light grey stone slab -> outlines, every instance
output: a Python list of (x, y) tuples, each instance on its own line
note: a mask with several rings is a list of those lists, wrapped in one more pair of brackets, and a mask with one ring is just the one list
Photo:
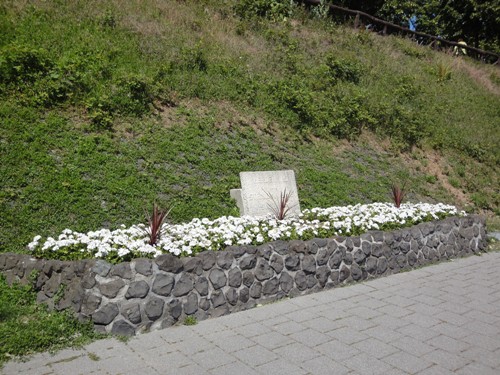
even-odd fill
[(273, 209), (279, 206), (280, 198), (282, 194), (290, 194), (290, 198), (288, 203), (289, 215), (296, 215), (300, 213), (300, 205), (298, 196), (294, 170), (281, 170), (279, 171), (267, 171), (245, 172), (240, 172), (241, 189), (231, 189), (230, 196), (236, 200), (241, 216), (263, 217), (268, 215), (273, 214)]

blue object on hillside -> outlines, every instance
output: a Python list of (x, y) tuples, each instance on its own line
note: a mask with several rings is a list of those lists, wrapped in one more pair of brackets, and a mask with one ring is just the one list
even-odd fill
[(417, 18), (416, 15), (414, 15), (409, 19), (408, 23), (409, 29), (412, 31), (416, 31), (417, 22)]

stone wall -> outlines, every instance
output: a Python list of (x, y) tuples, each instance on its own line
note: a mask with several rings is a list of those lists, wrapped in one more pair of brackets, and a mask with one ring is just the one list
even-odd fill
[(72, 308), (78, 317), (92, 319), (97, 330), (128, 335), (147, 330), (167, 327), (192, 315), (199, 320), (250, 308), (262, 302), (314, 292), (344, 284), (395, 273), (435, 262), (480, 252), (486, 249), (485, 220), (477, 215), (421, 224), (410, 228), (389, 232), (373, 231), (357, 237), (340, 237), (302, 241), (278, 241), (258, 246), (229, 247), (219, 252), (204, 252), (192, 257), (180, 258), (167, 254), (152, 259), (139, 259), (114, 265), (102, 260), (62, 261), (34, 259), (26, 255), (8, 253), (0, 254), (0, 270), (9, 281), (32, 282), (38, 292), (37, 299), (58, 310)]

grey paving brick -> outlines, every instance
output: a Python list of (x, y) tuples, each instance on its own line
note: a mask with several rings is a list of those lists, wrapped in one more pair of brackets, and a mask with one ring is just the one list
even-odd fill
[(390, 293), (386, 290), (388, 289), (384, 289), (382, 290), (375, 290), (371, 292), (366, 296), (370, 296), (368, 297), (379, 300), (384, 300), (394, 295)]
[[(499, 319), (498, 316), (495, 316), (490, 314), (486, 314), (480, 311), (476, 310), (470, 310), (462, 314), (466, 317), (472, 319), (470, 320), (475, 320), (490, 324), (498, 324)], [(498, 304), (499, 310), (499, 314), (500, 312), (500, 304)]]
[(344, 318), (339, 321), (339, 329), (341, 326), (350, 328), (358, 331), (362, 331), (371, 328), (375, 327), (377, 324), (371, 319), (366, 319), (355, 316), (351, 316), (351, 317)]
[(322, 316), (308, 321), (301, 323), (306, 327), (311, 328), (319, 332), (324, 333), (330, 332), (346, 326), (342, 319), (334, 319), (332, 320)]
[(424, 315), (420, 313), (414, 313), (410, 315), (408, 315), (403, 317), (402, 320), (407, 322), (408, 323), (414, 324), (427, 328), (429, 328), (441, 323), (443, 322), (439, 319), (429, 315)]
[(363, 333), (375, 338), (385, 343), (390, 343), (404, 336), (400, 333), (396, 331), (383, 326), (375, 326), (375, 327), (364, 330)]
[[(383, 314), (381, 311), (363, 306), (357, 306), (350, 310), (352, 314), (365, 319), (370, 319), (374, 318)], [(384, 305), (386, 306), (379, 307), (379, 309), (385, 308), (389, 308), (388, 305)]]
[(283, 346), (288, 345), (294, 342), (293, 336), (287, 336), (275, 331), (270, 331), (272, 332), (267, 332), (261, 335), (255, 336), (251, 339), (256, 343), (270, 350), (272, 350)]
[(336, 321), (339, 329), (341, 327), (341, 323), (340, 320), (347, 317), (350, 317), (351, 315), (348, 310), (329, 309), (331, 310), (325, 310), (318, 313), (318, 316), (326, 318), (331, 321)]
[(199, 324), (192, 326), (189, 327), (190, 329), (194, 334), (204, 336), (204, 337), (209, 336), (215, 332), (220, 332), (228, 329), (229, 328), (224, 325), (225, 324), (219, 323), (217, 319), (209, 319), (204, 321)]
[[(260, 307), (267, 312), (268, 316), (279, 316), (284, 314), (289, 313), (292, 311), (297, 311), (301, 309), (298, 306), (291, 304), (275, 302), (276, 303), (270, 303), (263, 305), (265, 306)], [(285, 300), (281, 302), (285, 302), (288, 300)], [(311, 296), (303, 296), (306, 297), (306, 298)]]
[(463, 304), (457, 303), (455, 301), (451, 302), (447, 301), (440, 305), (439, 304), (439, 308), (443, 310), (448, 311), (465, 316), (468, 316), (467, 313), (473, 311), (471, 308)]
[(329, 358), (325, 356), (321, 356), (304, 362), (299, 366), (309, 374), (314, 375), (330, 375), (334, 374), (337, 375), (341, 375), (348, 374), (351, 370), (341, 364), (341, 363), (334, 361)]
[(472, 321), (468, 323), (467, 328), (468, 329), (477, 333), (488, 336), (495, 337), (499, 336), (500, 334), (500, 327), (497, 327), (491, 324), (486, 323), (479, 321)]
[(407, 307), (414, 304), (415, 303), (412, 299), (403, 297), (397, 295), (393, 295), (383, 300), (388, 304), (395, 305), (401, 307)]
[(284, 323), (288, 323), (291, 321), (290, 320), (287, 316), (283, 315), (276, 315), (278, 316), (272, 315), (268, 315), (268, 319), (261, 321), (262, 324), (268, 327), (272, 327), (283, 324)]
[(290, 313), (288, 313), (284, 316), (289, 320), (291, 320), (300, 323), (307, 321), (313, 320), (319, 316), (316, 312), (313, 312), (305, 310), (301, 310), (297, 311), (294, 311)]
[[(172, 369), (172, 368), (165, 369), (160, 372), (161, 375), (166, 375), (164, 374), (171, 375), (169, 374), (176, 375), (197, 375), (206, 373), (206, 370), (202, 367), (196, 364), (191, 364), (186, 366)], [(134, 373), (130, 373), (130, 375), (134, 375)], [(137, 373), (137, 369), (135, 373), (136, 375)], [(142, 371), (141, 374), (142, 375)]]
[(492, 368), (479, 363), (472, 363), (456, 371), (455, 373), (461, 375), (498, 375), (499, 372), (498, 369), (492, 369)]
[(269, 332), (269, 328), (260, 323), (254, 323), (248, 324), (237, 327), (234, 328), (233, 331), (246, 337), (249, 338), (263, 334)]
[(410, 374), (415, 374), (433, 365), (433, 363), (420, 357), (417, 357), (405, 352), (400, 351), (382, 359), (385, 362)]
[(315, 350), (323, 354), (331, 359), (335, 361), (339, 360), (340, 361), (347, 359), (356, 355), (360, 353), (360, 351), (354, 347), (344, 343), (337, 340), (332, 340), (327, 342), (323, 344), (318, 345)]
[(305, 325), (306, 323), (307, 322), (301, 323), (299, 323), (291, 321), (286, 321), (286, 322), (270, 327), (271, 329), (284, 335), (288, 335), (294, 333), (302, 331), (308, 328), (309, 327)]
[(371, 292), (377, 288), (373, 287), (370, 283), (362, 283), (358, 284), (355, 284), (349, 287), (350, 291), (356, 293), (357, 295), (362, 294), (366, 294)]
[[(365, 282), (368, 285), (374, 289), (383, 289), (388, 287), (386, 286), (392, 285), (389, 280), (391, 280), (391, 279), (387, 277), (388, 278), (379, 278), (370, 280)], [(372, 291), (368, 292), (371, 293), (372, 293)]]
[[(150, 367), (142, 367), (139, 369), (130, 369), (126, 371), (120, 373), (120, 375), (137, 375), (138, 371), (142, 375), (160, 375), (160, 372)], [(173, 371), (175, 369), (170, 369), (161, 373), (161, 375), (170, 375), (181, 374), (185, 374), (192, 375), (199, 374), (204, 370), (196, 365), (190, 365), (181, 369), (183, 370), (186, 369), (192, 370), (194, 366), (198, 372), (193, 372), (189, 373), (183, 372), (178, 372), (174, 374)], [(102, 374), (98, 371), (96, 372), (82, 372), (81, 375), (97, 375)], [(113, 374), (112, 372), (107, 374)]]
[(273, 350), (274, 353), (277, 354), (279, 358), (283, 358), (288, 360), (294, 363), (299, 364), (305, 361), (318, 357), (321, 354), (317, 351), (316, 351), (301, 343), (292, 343), (292, 344), (281, 347)]
[(236, 335), (234, 334), (221, 336), (215, 339), (212, 338), (212, 343), (223, 350), (227, 353), (231, 353), (243, 349), (248, 348), (255, 345), (255, 342), (247, 338), (242, 335)]
[(435, 316), (435, 317), (443, 321), (444, 322), (450, 323), (458, 326), (462, 326), (472, 321), (468, 318), (460, 315), (456, 313), (447, 311), (442, 311)]
[(306, 330), (296, 333), (291, 334), (287, 337), (294, 340), (299, 343), (305, 344), (312, 348), (318, 345), (322, 344), (331, 340), (331, 337), (325, 334), (319, 332), (313, 329), (306, 329)]
[(431, 329), (418, 326), (414, 325), (407, 325), (397, 329), (397, 333), (398, 332), (406, 336), (409, 336), (415, 339), (423, 342), (428, 340), (439, 335), (440, 333), (435, 331), (435, 326)]
[(417, 296), (413, 299), (415, 300), (431, 306), (435, 306), (440, 304), (444, 302), (442, 299), (426, 295), (422, 294), (421, 294)]
[[(99, 340), (91, 343), (86, 346), (85, 349), (87, 351), (98, 353), (101, 358), (106, 358), (114, 353), (122, 352), (126, 352), (130, 350), (129, 343), (126, 344), (117, 340), (113, 338), (114, 339), (103, 340)], [(134, 342), (135, 347), (139, 349), (146, 348), (163, 347), (166, 345), (166, 341), (157, 336), (153, 336), (151, 341), (148, 340), (148, 343), (143, 342), (147, 340), (140, 340)], [(65, 352), (59, 352), (57, 356), (61, 355)], [(133, 338), (129, 341), (133, 343)], [(55, 356), (51, 358), (58, 358)]]
[[(163, 345), (160, 340), (162, 340), (168, 343), (174, 343), (191, 339), (193, 340), (198, 338), (199, 334), (193, 330), (200, 328), (197, 326), (173, 326), (168, 329), (162, 330), (154, 331), (147, 333), (148, 337), (151, 333), (151, 341), (158, 340), (159, 345)], [(132, 337), (127, 343), (127, 345), (134, 343), (133, 347), (138, 340), (142, 342), (143, 334)], [(200, 325), (206, 325), (210, 326), (211, 323), (209, 321), (205, 321)], [(149, 339), (144, 341), (150, 341)]]
[(442, 367), (438, 365), (434, 365), (419, 372), (418, 371), (418, 375), (451, 375), (455, 374), (455, 373)]
[(357, 293), (349, 288), (350, 287), (345, 287), (343, 288), (339, 288), (333, 289), (332, 288), (331, 293), (318, 293), (318, 294), (314, 296), (314, 299), (321, 303), (338, 301), (339, 300), (343, 299), (347, 299), (358, 296), (357, 295)]
[(454, 353), (459, 353), (470, 348), (470, 344), (454, 339), (444, 335), (440, 335), (433, 338), (427, 341), (427, 343), (439, 349), (442, 349)]
[(356, 374), (363, 375), (372, 375), (385, 374), (389, 371), (392, 370), (392, 366), (365, 353), (360, 353), (358, 355), (342, 361), (345, 366), (355, 371)]
[(253, 311), (249, 310), (247, 311), (243, 311), (230, 314), (217, 318), (218, 323), (222, 324), (228, 328), (231, 329), (241, 326), (242, 322), (253, 320), (252, 316), (252, 312)]
[(367, 295), (365, 295), (363, 300), (361, 303), (361, 305), (367, 308), (373, 309), (377, 309), (386, 305), (389, 304), (389, 303), (384, 300), (380, 300), (375, 298), (373, 298)]
[(380, 326), (384, 328), (388, 328), (394, 330), (410, 324), (407, 320), (397, 318), (387, 315), (383, 315), (372, 319), (372, 321), (376, 323)]
[(326, 297), (322, 297), (327, 300), (325, 301), (320, 301), (316, 299), (312, 299), (311, 296), (303, 296), (292, 298), (287, 302), (289, 302), (293, 305), (300, 308), (307, 308), (316, 306), (320, 306), (324, 304), (332, 301), (336, 301), (337, 299), (336, 300), (330, 292)]
[(243, 362), (252, 367), (261, 365), (278, 359), (278, 356), (273, 352), (263, 347), (257, 345), (252, 347), (238, 351), (233, 353), (234, 356)]
[(410, 283), (412, 284), (400, 284), (398, 289), (395, 293), (400, 296), (403, 297), (411, 298), (415, 298), (421, 295), (421, 287), (415, 287), (415, 283)]
[(41, 363), (35, 362), (31, 357), (29, 362), (22, 362), (15, 359), (8, 362), (4, 365), (0, 373), (7, 375), (14, 374), (27, 374), (31, 375), (42, 374), (52, 374), (54, 373), (50, 367), (46, 366), (45, 362)]
[(289, 361), (282, 359), (278, 359), (271, 362), (268, 362), (259, 366), (254, 368), (261, 374), (266, 375), (272, 374), (275, 375), (302, 375), (307, 374), (307, 371), (303, 369), (295, 364), (289, 362)]
[(460, 340), (464, 338), (464, 337), (473, 333), (472, 331), (468, 330), (466, 326), (460, 327), (449, 323), (443, 322), (432, 327), (431, 329), (435, 332), (439, 333), (452, 338)]
[(461, 356), (468, 359), (472, 362), (473, 361), (483, 364), (492, 368), (500, 369), (500, 350), (495, 351), (497, 352), (487, 350), (477, 347), (472, 347), (460, 353)]
[[(251, 367), (243, 363), (238, 361), (239, 362), (234, 362), (220, 366), (214, 369), (209, 371), (209, 374), (216, 375), (254, 375), (258, 372)], [(192, 373), (195, 375), (201, 374), (204, 372), (199, 372), (197, 373)]]
[[(94, 371), (98, 371), (103, 367), (99, 360), (89, 360), (89, 358), (84, 351), (84, 354), (73, 360), (63, 360), (52, 362), (47, 366), (53, 371), (58, 374), (86, 374), (90, 373)], [(137, 365), (134, 367), (137, 368)]]
[(403, 337), (399, 339), (392, 342), (391, 345), (401, 350), (416, 356), (421, 356), (434, 350), (435, 348), (423, 342), (412, 337), (407, 336), (403, 336)]
[(474, 346), (476, 346), (488, 350), (492, 351), (500, 349), (500, 336), (497, 336), (494, 338), (480, 334), (474, 333), (463, 338), (463, 342), (464, 341)]
[(412, 300), (413, 304), (407, 307), (411, 311), (416, 313), (421, 314), (428, 316), (434, 316), (443, 312), (443, 307), (442, 309), (441, 305), (437, 306), (433, 306), (429, 305), (416, 301)]
[(168, 347), (174, 348), (181, 353), (187, 356), (193, 355), (193, 354), (204, 351), (208, 348), (212, 346), (212, 344), (209, 340), (201, 336), (196, 339), (191, 339), (178, 342), (173, 345), (169, 344)]
[(349, 345), (366, 339), (370, 336), (364, 333), (356, 331), (356, 330), (344, 327), (345, 328), (340, 328), (336, 330), (328, 332), (327, 334), (336, 340), (337, 340)]
[(395, 305), (387, 305), (377, 309), (378, 312), (383, 314), (384, 315), (388, 315), (395, 318), (402, 318), (402, 317), (410, 315), (414, 313), (413, 311), (407, 308), (403, 308)]
[(438, 349), (424, 355), (423, 358), (428, 360), (441, 367), (451, 371), (454, 371), (465, 366), (471, 362), (471, 360), (460, 355), (458, 355), (439, 349)]
[[(128, 356), (114, 356), (108, 358), (97, 361), (98, 367), (99, 367), (98, 372), (105, 373), (107, 372), (117, 374), (123, 372), (130, 371), (136, 369), (137, 371), (146, 365), (140, 361), (130, 361)], [(156, 370), (161, 369), (162, 362), (158, 361), (155, 363), (149, 365)], [(181, 360), (174, 362), (176, 366), (181, 363)]]
[[(211, 347), (204, 351), (193, 354), (190, 358), (199, 365), (205, 369), (209, 370), (230, 363), (237, 361), (233, 356), (216, 347)], [(174, 363), (170, 364), (175, 367)], [(249, 350), (248, 348), (244, 350)]]
[(385, 357), (398, 351), (395, 347), (384, 343), (383, 342), (373, 338), (369, 338), (359, 342), (352, 345), (352, 346), (365, 353), (375, 358), (379, 359)]

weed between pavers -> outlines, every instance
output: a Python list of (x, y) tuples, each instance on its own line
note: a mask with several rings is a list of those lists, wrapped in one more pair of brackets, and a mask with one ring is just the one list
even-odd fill
[(183, 322), (183, 324), (187, 326), (196, 325), (198, 322), (196, 317), (191, 315), (192, 316), (186, 316)]

